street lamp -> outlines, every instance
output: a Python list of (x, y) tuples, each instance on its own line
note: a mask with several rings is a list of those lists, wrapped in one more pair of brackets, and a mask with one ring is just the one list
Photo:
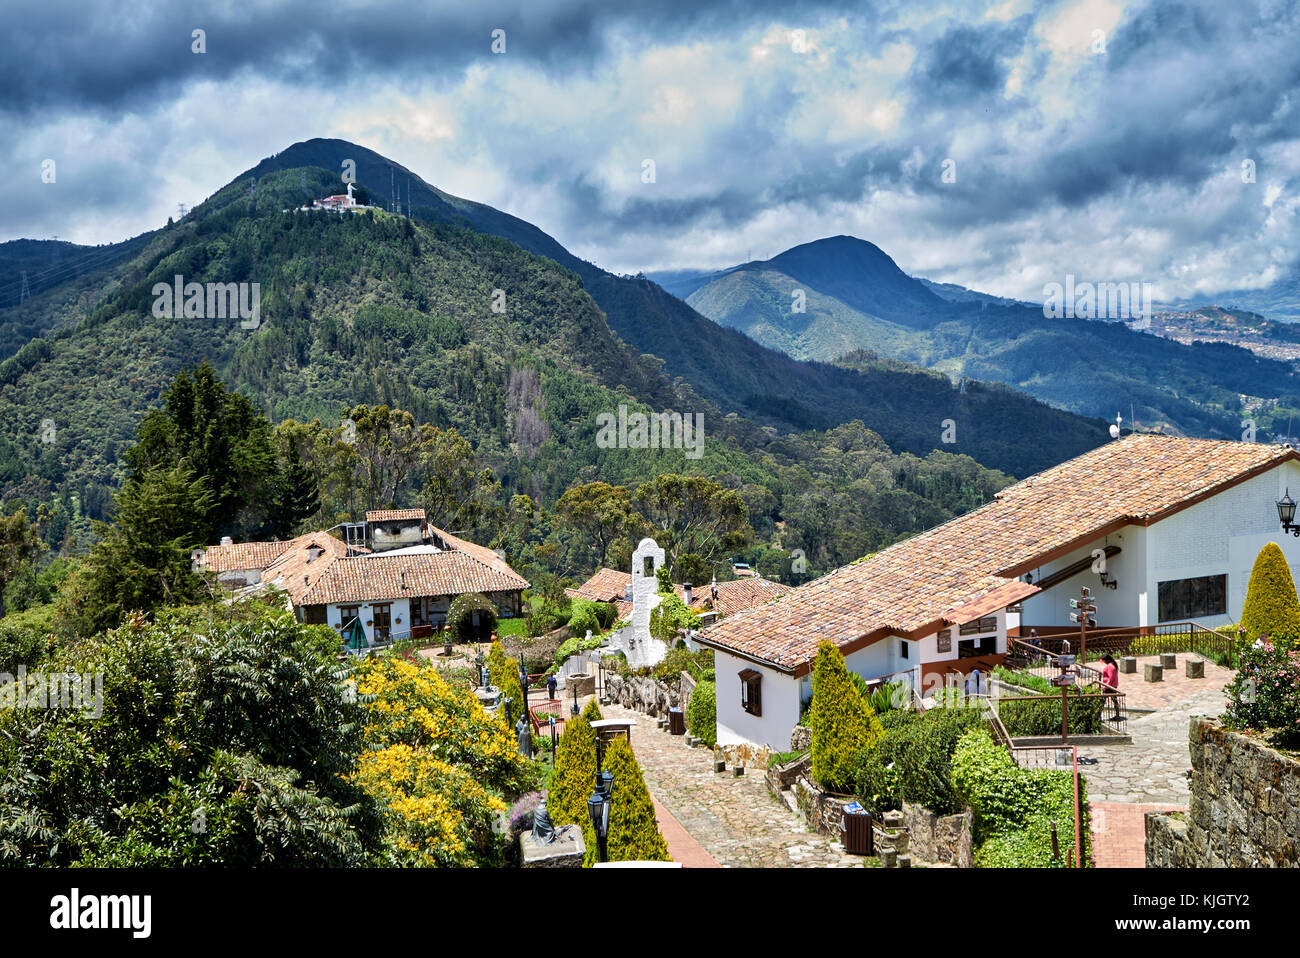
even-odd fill
[(609, 826), (610, 807), (612, 795), (613, 777), (608, 771), (597, 774), (594, 790), (588, 801), (589, 814), (598, 845), (598, 861), (603, 863), (608, 861), (607, 841)]
[(1300, 538), (1300, 525), (1293, 524), (1297, 503), (1289, 497), (1289, 487), (1283, 498), (1276, 503), (1279, 517), (1285, 534), (1288, 532)]
[(505, 713), (507, 726), (509, 727), (513, 726), (512, 705), (513, 701), (512, 697), (504, 697), (503, 706)]
[(578, 702), (578, 695), (577, 684), (576, 681), (573, 685), (573, 702), (571, 708), (571, 714), (577, 717), (580, 713)]

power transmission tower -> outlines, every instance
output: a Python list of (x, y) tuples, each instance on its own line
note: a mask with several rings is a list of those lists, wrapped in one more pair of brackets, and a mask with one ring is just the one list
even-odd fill
[(30, 298), (30, 291), (28, 281), (28, 275), (26, 270), (23, 270), (21, 276), (20, 305)]

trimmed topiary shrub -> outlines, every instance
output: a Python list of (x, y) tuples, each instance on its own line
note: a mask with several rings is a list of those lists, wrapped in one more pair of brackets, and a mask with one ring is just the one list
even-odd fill
[(588, 722), (601, 721), (603, 717), (595, 697), (592, 697), (582, 711), (582, 715)]
[(862, 751), (874, 745), (884, 733), (880, 723), (850, 678), (843, 656), (831, 642), (823, 641), (819, 646), (813, 674), (813, 699), (807, 720), (812, 733), (811, 769), (814, 780), (830, 790), (845, 792), (853, 787), (858, 757)]
[(712, 681), (702, 681), (697, 684), (690, 698), (687, 717), (688, 728), (693, 735), (703, 741), (710, 747), (716, 746), (717, 737), (716, 714), (716, 684)]
[(579, 716), (568, 721), (557, 747), (555, 766), (547, 798), (548, 811), (555, 825), (578, 824), (590, 828), (587, 802), (594, 787), (597, 761), (596, 752), (596, 732), (585, 717)]
[(1292, 576), (1284, 554), (1276, 543), (1270, 542), (1263, 547), (1256, 558), (1249, 581), (1240, 624), (1249, 643), (1266, 634), (1276, 644), (1288, 649), (1294, 647), (1300, 638), (1300, 605)]
[(667, 846), (659, 830), (652, 801), (632, 749), (627, 739), (619, 738), (610, 742), (605, 753), (605, 767), (614, 777), (607, 848), (609, 861), (670, 861)]

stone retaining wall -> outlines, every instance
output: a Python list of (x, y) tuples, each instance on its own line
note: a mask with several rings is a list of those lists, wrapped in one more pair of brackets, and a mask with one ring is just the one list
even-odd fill
[(1146, 814), (1146, 860), (1149, 867), (1300, 867), (1300, 762), (1280, 753), (1252, 737), (1224, 729), (1208, 719), (1194, 718), (1190, 722), (1189, 739), (1192, 767), (1192, 794), (1185, 820), (1159, 813)]
[(822, 834), (836, 838), (841, 838), (843, 834), (843, 807), (855, 800), (851, 797), (833, 795), (823, 790), (805, 776), (800, 776), (792, 787), (799, 808), (803, 811), (809, 827)]
[(715, 759), (721, 759), (729, 766), (734, 767), (739, 766), (747, 769), (766, 770), (772, 751), (765, 746), (744, 743), (729, 745), (719, 745), (714, 748)]
[(607, 696), (614, 702), (624, 707), (657, 717), (666, 717), (670, 707), (678, 707), (681, 703), (681, 697), (678, 690), (662, 682), (648, 676), (633, 676), (626, 678), (613, 673), (607, 673), (605, 688)]
[(927, 808), (904, 802), (903, 807), (903, 821), (908, 833), (911, 852), (915, 858), (928, 862), (941, 862), (964, 868), (974, 867), (973, 856), (972, 811), (968, 809), (961, 813), (941, 816)]

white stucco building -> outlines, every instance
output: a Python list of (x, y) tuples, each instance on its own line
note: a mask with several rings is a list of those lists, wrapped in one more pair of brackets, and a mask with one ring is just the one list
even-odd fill
[(1077, 634), (1068, 601), (1087, 585), (1097, 606), (1096, 627), (1151, 632), (1178, 622), (1217, 626), (1239, 619), (1252, 564), (1265, 543), (1278, 542), (1296, 574), (1300, 572), (1300, 539), (1283, 531), (1276, 505), (1289, 489), (1300, 496), (1300, 454), (1288, 447), (1132, 434), (1002, 490), (990, 504), (829, 574), (763, 606), (731, 616), (700, 634), (700, 642), (715, 649), (719, 747), (753, 745), (784, 751), (803, 704), (811, 695), (811, 675), (818, 645), (823, 639), (837, 645), (850, 669), (869, 679), (905, 681), (923, 694), (978, 667), (986, 671), (1005, 656), (1008, 635)]

